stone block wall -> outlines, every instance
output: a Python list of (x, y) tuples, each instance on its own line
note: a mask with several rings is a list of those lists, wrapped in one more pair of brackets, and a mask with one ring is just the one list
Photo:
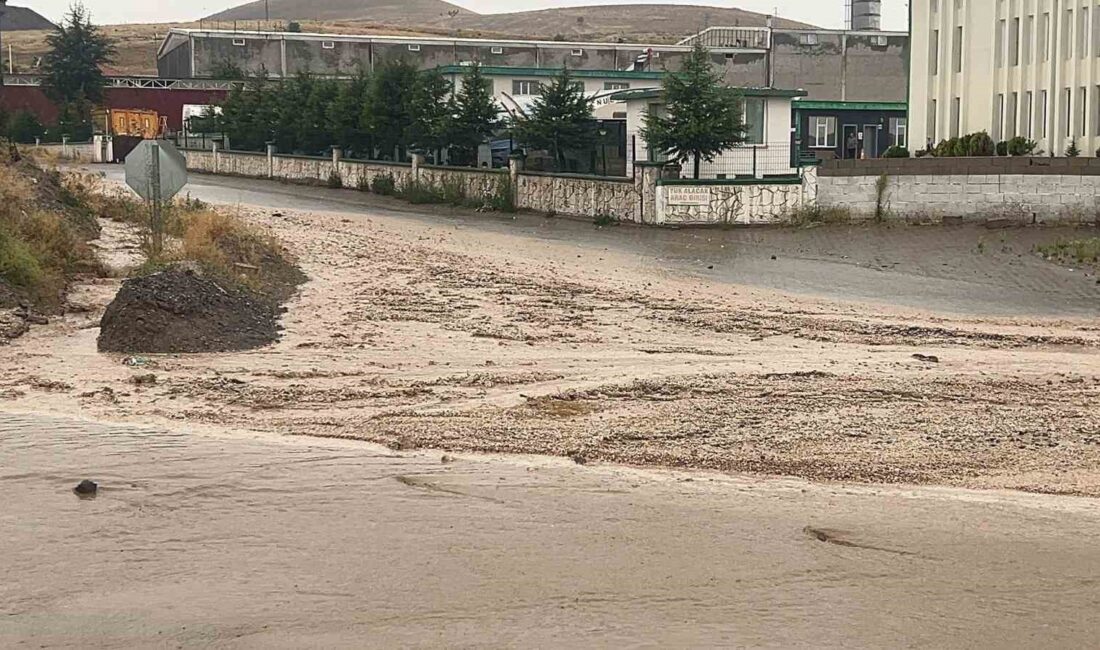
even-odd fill
[(592, 217), (606, 215), (622, 221), (641, 223), (640, 200), (640, 190), (632, 179), (612, 179), (556, 174), (518, 173), (517, 178), (517, 204), (518, 208), (563, 215)]
[(657, 223), (668, 225), (772, 225), (788, 223), (792, 215), (803, 205), (804, 183), (798, 180), (787, 182), (759, 183), (719, 182), (711, 184), (692, 182), (664, 182), (657, 186)]
[(924, 221), (948, 218), (967, 220), (1008, 219), (1024, 223), (1096, 223), (1100, 214), (1100, 161), (1093, 159), (961, 158), (957, 159), (903, 159), (899, 161), (829, 161), (820, 170), (818, 202), (822, 207), (846, 210), (855, 218), (873, 217), (880, 202), (878, 195), (879, 178), (885, 178), (885, 190), (881, 198), (881, 206), (887, 218)]

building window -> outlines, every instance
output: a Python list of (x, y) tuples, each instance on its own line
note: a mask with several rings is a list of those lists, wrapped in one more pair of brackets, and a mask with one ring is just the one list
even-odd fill
[(907, 118), (890, 118), (889, 125), (893, 145), (899, 147), (907, 147)]
[(804, 33), (800, 35), (799, 40), (800, 45), (807, 46), (814, 46), (819, 45), (819, 35), (815, 33)]
[(1007, 27), (1007, 21), (1003, 19), (998, 21), (995, 38), (995, 68), (1001, 68), (1004, 64), (1004, 57), (1005, 35)]
[(1030, 90), (1025, 95), (1023, 110), (1023, 126), (1022, 131), (1028, 139), (1034, 138), (1034, 117), (1033, 94)]
[(939, 34), (939, 30), (933, 30), (931, 37), (929, 57), (930, 65), (930, 74), (934, 76), (938, 74), (939, 70)]
[(630, 88), (630, 84), (625, 82), (604, 82), (604, 90), (611, 91), (621, 90), (625, 90)]
[(1048, 12), (1043, 14), (1039, 34), (1039, 45), (1038, 49), (1042, 54), (1042, 60), (1045, 62), (1050, 60), (1050, 41), (1051, 19), (1050, 13)]
[(582, 49), (576, 48), (578, 49), (572, 49), (571, 51), (571, 55), (575, 57), (580, 57), (584, 55), (584, 50)]
[(1074, 137), (1082, 137), (1087, 136), (1088, 131), (1087, 126), (1087, 87), (1079, 87), (1077, 103), (1077, 114), (1080, 116), (1079, 129), (1074, 133)]
[(1068, 9), (1064, 12), (1060, 35), (1060, 39), (1062, 43), (1062, 58), (1067, 61), (1073, 58), (1073, 34), (1072, 30), (1073, 26), (1073, 9)]
[(961, 125), (961, 97), (956, 97), (952, 99), (950, 122), (950, 138), (959, 138)]
[(335, 42), (331, 41), (322, 41), (321, 45), (322, 49), (331, 50), (335, 49)]
[(491, 54), (498, 55), (505, 53), (503, 47), (495, 46), (496, 47), (491, 47)]
[(888, 38), (883, 35), (870, 36), (870, 42), (873, 47), (888, 47)]
[(248, 42), (244, 39), (233, 39), (232, 43), (234, 46), (241, 47), (245, 46)]
[(953, 45), (953, 68), (956, 73), (962, 73), (963, 49), (963, 26), (957, 26), (955, 30), (955, 39)]
[(993, 126), (993, 131), (992, 136), (994, 141), (1000, 142), (1003, 138), (1003, 123), (1005, 103), (1005, 98), (1004, 94), (998, 94), (994, 105)]
[(1097, 136), (1100, 136), (1100, 84), (1094, 88), (1093, 102), (1094, 106), (1093, 113), (1094, 111), (1094, 131)]
[(1009, 60), (1012, 66), (1020, 66), (1020, 50), (1021, 28), (1021, 21), (1018, 17), (1013, 19), (1012, 23), (1011, 32), (1009, 36)]
[(766, 102), (765, 98), (757, 97), (748, 97), (743, 100), (744, 106), (744, 119), (747, 131), (746, 134), (746, 144), (765, 144), (765, 128)]
[(926, 126), (929, 142), (931, 144), (938, 142), (937, 123), (938, 113), (937, 115), (938, 101), (932, 98)]
[(1035, 19), (1034, 15), (1029, 15), (1024, 25), (1024, 32), (1022, 37), (1023, 61), (1025, 65), (1029, 65), (1033, 63), (1033, 49), (1034, 27)]
[(1072, 88), (1065, 88), (1063, 92), (1063, 100), (1062, 113), (1064, 125), (1064, 134), (1067, 138), (1072, 137), (1072, 127), (1073, 123), (1072, 116)]
[(1040, 137), (1044, 139), (1048, 137), (1049, 109), (1049, 95), (1047, 90), (1040, 91), (1039, 129)]
[(421, 45), (419, 44), (409, 44), (407, 49), (411, 52), (420, 52), (421, 50)]
[(1078, 11), (1078, 31), (1077, 38), (1078, 58), (1083, 59), (1088, 57), (1089, 42), (1088, 44), (1089, 9), (1086, 7), (1081, 7)]
[(835, 149), (837, 145), (837, 118), (832, 116), (810, 116), (809, 145), (812, 148), (826, 148)]
[(513, 80), (512, 87), (512, 94), (516, 96), (534, 96), (541, 95), (541, 86), (539, 82), (530, 80)]
[(1005, 139), (1011, 139), (1017, 136), (1019, 100), (1019, 96), (1018, 92), (1014, 92), (1009, 95), (1008, 104), (1006, 108), (1005, 131)]

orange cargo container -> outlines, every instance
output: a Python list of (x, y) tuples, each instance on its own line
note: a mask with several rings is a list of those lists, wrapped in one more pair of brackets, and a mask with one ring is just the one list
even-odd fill
[(147, 139), (155, 139), (161, 135), (162, 127), (162, 120), (156, 111), (137, 109), (111, 109), (106, 111), (100, 111), (94, 116), (95, 122), (99, 128), (106, 128), (110, 135), (139, 137)]

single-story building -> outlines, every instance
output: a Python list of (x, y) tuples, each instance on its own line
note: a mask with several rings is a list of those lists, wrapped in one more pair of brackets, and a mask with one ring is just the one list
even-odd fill
[[(658, 89), (662, 87), (665, 73), (661, 71), (640, 71), (571, 69), (570, 74), (584, 86), (586, 94), (594, 100), (593, 116), (599, 119), (626, 119), (625, 107), (613, 102), (611, 98), (616, 92), (638, 89)], [(561, 68), (482, 66), (481, 73), (492, 81), (494, 96), (508, 110), (526, 109), (535, 98), (541, 94), (541, 86), (548, 83), (561, 72)], [(449, 65), (438, 68), (457, 90), (468, 67), (463, 65)]]
[[(760, 178), (797, 175), (797, 160), (792, 154), (791, 104), (793, 99), (805, 96), (805, 91), (770, 88), (737, 88), (743, 99), (747, 134), (746, 142), (727, 151), (711, 162), (702, 162), (700, 178), (715, 179)], [(660, 161), (660, 154), (650, 150), (641, 134), (647, 114), (666, 110), (661, 89), (632, 90), (613, 94), (612, 100), (625, 107), (627, 126), (627, 140), (633, 151), (632, 160), (647, 161)], [(681, 175), (686, 178), (693, 174), (692, 166), (685, 165)], [(627, 175), (633, 174), (632, 165), (628, 162)]]
[(875, 158), (881, 157), (891, 146), (908, 147), (907, 103), (901, 102), (876, 102), (820, 101), (801, 99), (792, 102), (796, 144), (801, 156), (821, 160)]

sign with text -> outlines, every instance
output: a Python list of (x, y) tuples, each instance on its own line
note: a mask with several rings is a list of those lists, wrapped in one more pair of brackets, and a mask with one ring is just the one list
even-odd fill
[(684, 186), (667, 186), (667, 204), (679, 206), (706, 206), (710, 205), (711, 199), (711, 194), (710, 189), (706, 187)]

